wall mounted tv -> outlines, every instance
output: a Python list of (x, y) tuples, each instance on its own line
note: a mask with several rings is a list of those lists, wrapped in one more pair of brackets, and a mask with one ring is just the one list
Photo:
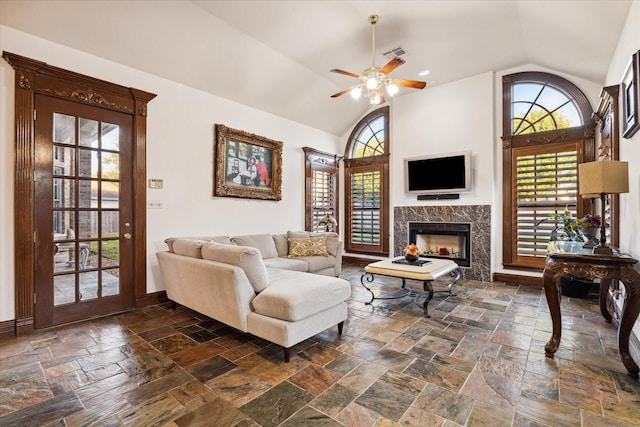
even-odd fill
[(425, 195), (435, 195), (468, 192), (472, 191), (472, 168), (471, 164), (472, 158), (470, 151), (429, 155), (405, 159), (405, 189), (408, 194)]

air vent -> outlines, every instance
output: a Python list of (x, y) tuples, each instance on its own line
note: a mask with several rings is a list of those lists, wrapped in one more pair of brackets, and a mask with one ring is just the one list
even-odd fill
[(407, 53), (402, 47), (398, 46), (388, 51), (383, 53), (383, 55), (389, 59), (392, 59), (398, 57), (402, 57), (406, 55), (407, 55)]

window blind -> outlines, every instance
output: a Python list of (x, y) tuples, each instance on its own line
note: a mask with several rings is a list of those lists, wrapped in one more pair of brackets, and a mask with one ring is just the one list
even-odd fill
[(350, 220), (351, 232), (351, 242), (355, 244), (372, 245), (379, 245), (381, 241), (380, 226), (381, 210), (381, 175), (380, 171), (365, 171), (367, 172), (353, 173), (351, 176), (351, 216)]
[(516, 248), (518, 256), (535, 257), (546, 257), (546, 250), (551, 232), (557, 223), (550, 220), (537, 224), (551, 214), (561, 212), (566, 208), (575, 216), (577, 208), (577, 154), (575, 150), (570, 151), (552, 152), (516, 155), (514, 176), (515, 180), (515, 199), (517, 204), (516, 215)]
[(315, 232), (324, 231), (326, 229), (317, 223), (328, 214), (336, 217), (336, 209), (335, 202), (337, 199), (335, 193), (335, 174), (330, 172), (315, 169), (312, 173), (312, 180), (311, 193), (312, 201), (312, 227)]

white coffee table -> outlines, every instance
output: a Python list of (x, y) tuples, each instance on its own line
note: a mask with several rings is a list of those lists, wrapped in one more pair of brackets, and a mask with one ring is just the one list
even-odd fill
[[(415, 265), (395, 263), (392, 261), (403, 260), (402, 256), (398, 258), (380, 261), (369, 264), (365, 267), (364, 272), (361, 277), (361, 283), (372, 295), (371, 300), (365, 304), (370, 304), (377, 299), (395, 299), (410, 296), (414, 296), (414, 303), (418, 304), (419, 299), (424, 298), (423, 307), (425, 317), (430, 317), (427, 306), (429, 301), (432, 299), (434, 291), (432, 282), (437, 279), (446, 275), (451, 276), (451, 281), (446, 285), (447, 289), (443, 292), (448, 292), (451, 297), (457, 295), (452, 292), (452, 288), (460, 279), (462, 275), (458, 265), (453, 261), (448, 259), (432, 258), (419, 258), (429, 262), (420, 266)], [(402, 288), (407, 290), (405, 293), (398, 294), (391, 296), (376, 296), (372, 290), (364, 282), (371, 283), (374, 279), (374, 275), (379, 275), (402, 278)], [(422, 281), (424, 292), (418, 293), (414, 293), (411, 288), (405, 288), (407, 279)]]

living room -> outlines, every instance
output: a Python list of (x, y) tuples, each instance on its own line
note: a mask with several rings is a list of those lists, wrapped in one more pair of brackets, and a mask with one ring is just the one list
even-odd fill
[[(30, 14), (51, 14), (57, 18), (74, 15), (67, 3), (54, 13), (47, 2), (25, 2), (22, 8), (3, 1), (0, 20), (0, 49), (72, 71), (157, 94), (148, 104), (146, 138), (146, 178), (163, 180), (162, 189), (147, 188), (147, 200), (161, 203), (146, 211), (146, 293), (154, 294), (165, 290), (155, 253), (165, 249), (164, 239), (170, 236), (232, 235), (304, 229), (304, 146), (342, 155), (351, 129), (370, 109), (349, 99), (329, 100), (334, 84), (328, 84), (329, 90), (310, 88), (304, 97), (279, 87), (261, 88), (276, 102), (297, 105), (301, 111), (315, 111), (316, 98), (360, 110), (352, 123), (330, 130), (321, 130), (301, 121), (280, 117), (276, 110), (263, 110), (171, 80), (137, 66), (119, 64), (117, 52), (109, 59), (92, 54), (89, 48), (81, 44), (74, 48), (40, 34), (22, 30), (15, 22), (29, 19)], [(515, 272), (503, 267), (502, 211), (502, 76), (523, 71), (544, 71), (565, 77), (584, 91), (594, 109), (599, 105), (602, 87), (619, 84), (640, 39), (640, 1), (631, 1), (603, 80), (595, 81), (545, 66), (544, 59), (518, 63), (503, 69), (493, 69), (394, 98), (390, 103), (392, 156), (390, 162), (391, 206), (489, 206), (491, 214), (490, 273), (523, 274), (540, 277), (540, 273)], [(282, 165), (282, 201), (213, 197), (215, 124), (221, 124), (283, 142)], [(15, 326), (15, 286), (14, 211), (14, 172), (15, 150), (14, 117), (15, 71), (4, 59), (0, 64), (0, 189), (0, 324)], [(403, 159), (420, 154), (432, 154), (472, 150), (474, 166), (474, 190), (453, 201), (418, 201), (404, 192)], [(640, 243), (635, 238), (640, 232), (637, 212), (640, 206), (640, 135), (639, 131), (630, 139), (620, 138), (620, 160), (629, 162), (629, 193), (620, 195), (620, 249), (636, 258), (640, 257)], [(252, 44), (240, 31), (216, 18), (209, 22), (224, 29), (224, 37), (239, 37), (268, 63), (283, 62), (295, 69), (299, 67), (282, 56), (270, 57)], [(180, 6), (174, 2), (165, 7), (185, 19), (193, 19), (196, 6), (190, 5), (190, 14), (177, 12)], [(202, 72), (180, 63), (184, 74)], [(101, 26), (95, 22), (88, 27), (78, 27), (77, 32)], [(233, 86), (237, 92), (260, 88)], [(364, 15), (357, 25), (368, 31)], [(131, 44), (135, 45), (135, 29), (127, 29), (131, 35)], [(328, 113), (327, 122), (343, 123)], [(111, 46), (112, 51), (126, 50), (124, 45)], [(132, 9), (141, 14), (142, 4), (135, 4)], [(114, 31), (118, 27), (106, 25), (102, 31)], [(640, 337), (639, 323), (633, 331)], [(164, 51), (161, 55), (171, 57), (173, 53)], [(329, 74), (327, 69), (313, 72)]]

